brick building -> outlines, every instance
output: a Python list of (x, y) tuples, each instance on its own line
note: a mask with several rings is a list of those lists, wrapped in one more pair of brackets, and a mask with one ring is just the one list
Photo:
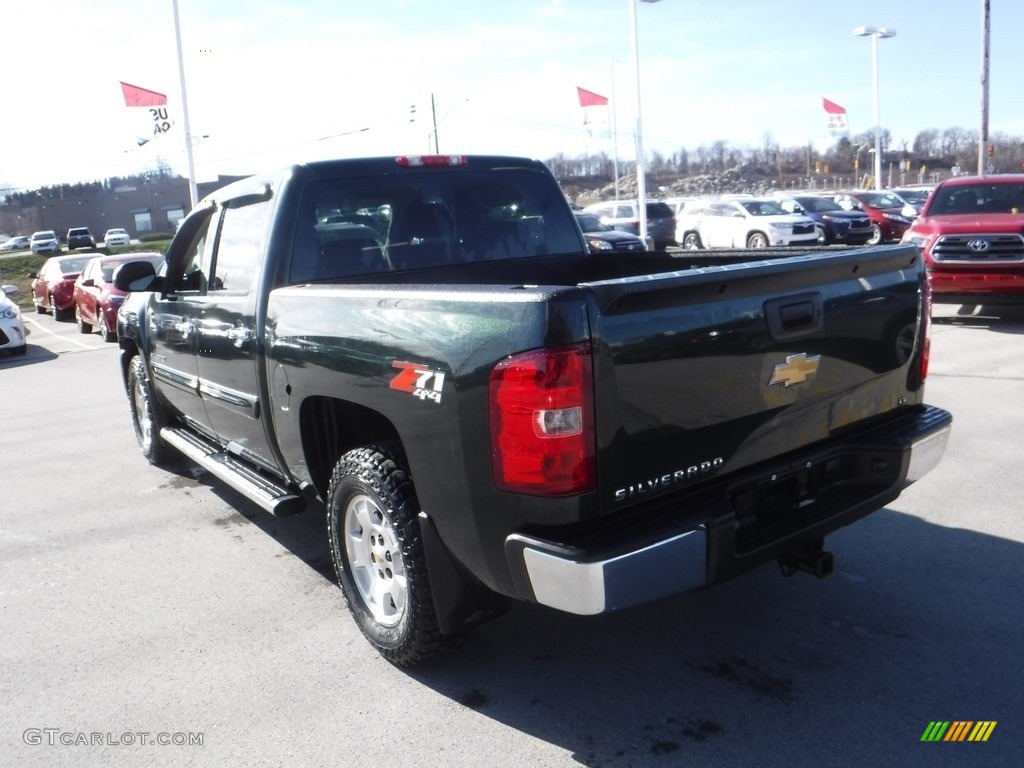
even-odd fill
[[(69, 228), (86, 226), (98, 240), (106, 230), (119, 227), (126, 229), (133, 239), (148, 233), (174, 233), (179, 220), (191, 209), (188, 180), (182, 177), (161, 177), (150, 179), (134, 179), (118, 185), (83, 191), (69, 185), (55, 189), (49, 188), (46, 195), (19, 195), (0, 206), (0, 231), (14, 235), (27, 235), (40, 230), (53, 230), (63, 238)], [(197, 187), (200, 198), (243, 176), (220, 176), (216, 181), (199, 183)]]

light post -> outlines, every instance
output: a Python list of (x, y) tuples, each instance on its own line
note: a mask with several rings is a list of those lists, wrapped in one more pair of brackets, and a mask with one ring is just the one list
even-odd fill
[[(641, 106), (639, 59), (637, 25), (637, 0), (630, 0), (631, 10), (632, 48), (636, 81), (636, 120), (635, 135), (638, 197), (639, 229), (639, 237), (647, 244), (647, 224), (646, 197), (642, 135)], [(660, 0), (639, 0), (640, 2), (653, 3)]]
[(870, 36), (872, 43), (872, 61), (874, 108), (874, 189), (881, 190), (881, 139), (879, 85), (878, 58), (878, 39), (894, 37), (897, 31), (882, 27), (860, 26), (853, 29), (853, 34), (857, 36)]

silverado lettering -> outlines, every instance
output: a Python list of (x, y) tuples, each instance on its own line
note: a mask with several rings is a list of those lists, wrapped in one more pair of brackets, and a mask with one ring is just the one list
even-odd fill
[(637, 495), (662, 487), (691, 482), (711, 475), (718, 471), (724, 464), (724, 459), (719, 456), (712, 460), (702, 462), (698, 465), (692, 465), (684, 469), (679, 469), (672, 472), (616, 491), (614, 497), (617, 502), (624, 501)]
[(244, 180), (214, 193), (183, 220), (158, 276), (146, 261), (121, 266), (114, 281), (130, 293), (118, 316), (121, 368), (136, 437), (144, 457), (158, 465), (173, 449), (275, 516), (324, 510), (328, 545), (345, 605), (371, 646), (393, 664), (410, 665), (434, 656), (482, 621), (498, 617), (518, 599), (581, 615), (599, 614), (716, 584), (768, 562), (825, 575), (833, 569), (824, 536), (886, 505), (940, 462), (952, 417), (923, 400), (928, 356), (928, 298), (922, 257), (914, 245), (797, 255), (746, 251), (591, 253), (562, 191), (543, 163), (513, 157), (427, 156), (319, 161)]

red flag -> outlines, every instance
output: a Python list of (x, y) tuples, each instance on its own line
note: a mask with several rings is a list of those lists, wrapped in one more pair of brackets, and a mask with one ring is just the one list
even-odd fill
[(846, 109), (835, 103), (827, 99), (823, 98), (823, 105), (826, 112), (830, 114), (846, 114)]
[(849, 129), (847, 119), (847, 114), (845, 108), (827, 99), (823, 98), (823, 105), (827, 115), (826, 122), (827, 128), (830, 134), (835, 137), (849, 136)]
[(131, 85), (121, 81), (121, 86), (127, 107), (140, 107), (159, 106), (168, 104), (166, 95), (154, 91)]
[(579, 101), (581, 107), (598, 106), (606, 106), (608, 103), (608, 98), (597, 94), (593, 92), (577, 86)]

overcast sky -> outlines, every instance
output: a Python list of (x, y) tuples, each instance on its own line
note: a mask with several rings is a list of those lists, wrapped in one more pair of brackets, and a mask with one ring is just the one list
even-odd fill
[[(438, 143), (442, 153), (495, 153), (546, 157), (601, 152), (631, 159), (635, 107), (630, 0), (217, 0), (178, 0), (191, 133), (199, 181), (321, 157), (427, 152), (432, 149), (431, 95), (439, 122)], [(666, 154), (722, 139), (737, 145), (762, 146), (767, 132), (783, 147), (825, 140), (824, 96), (846, 108), (852, 133), (873, 128), (871, 41), (851, 34), (856, 25), (894, 28), (896, 37), (879, 41), (881, 121), (898, 145), (927, 128), (980, 127), (982, 0), (878, 0), (791, 2), (776, 0), (665, 0), (637, 4), (644, 147)], [(0, 185), (19, 188), (98, 179), (155, 168), (161, 159), (185, 176), (183, 114), (172, 0), (35, 0), (19, 4), (19, 18), (4, 25), (4, 117), (0, 124)], [(990, 131), (1024, 137), (1024, 43), (1024, 1), (992, 0)], [(153, 135), (148, 110), (125, 107), (119, 80), (166, 93), (175, 128), (136, 149), (136, 138)], [(611, 98), (619, 141), (587, 134), (575, 87), (580, 86)]]

